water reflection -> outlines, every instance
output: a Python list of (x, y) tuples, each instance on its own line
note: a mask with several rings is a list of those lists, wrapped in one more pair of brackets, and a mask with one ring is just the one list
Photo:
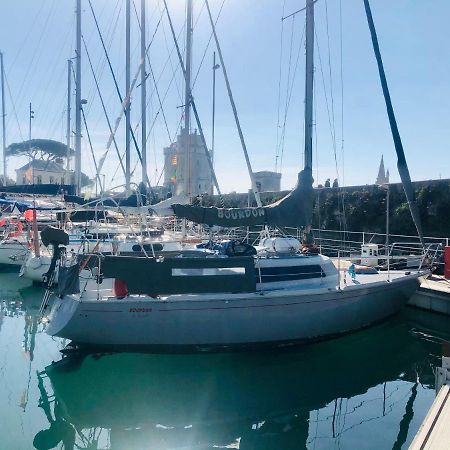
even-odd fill
[[(40, 405), (50, 425), (35, 435), (33, 445), (39, 449), (62, 448), (67, 449), (187, 449), (237, 448), (246, 450), (319, 448), (340, 447), (344, 440), (358, 442), (353, 448), (381, 448), (378, 443), (390, 442), (389, 448), (401, 448), (410, 437), (409, 431), (418, 394), (434, 386), (433, 369), (440, 353), (439, 336), (429, 333), (430, 324), (416, 323), (409, 325), (402, 319), (398, 318), (384, 324), (337, 340), (278, 353), (178, 355), (110, 354), (66, 357), (48, 366), (38, 374)], [(389, 425), (392, 436), (383, 436), (382, 427)], [(374, 435), (373, 442), (367, 442), (367, 426)]]
[(27, 369), (28, 373), (26, 385), (23, 390), (19, 402), (19, 406), (24, 412), (28, 404), (30, 387), (32, 376), (32, 363), (34, 359), (34, 353), (36, 345), (36, 335), (44, 331), (44, 326), (39, 323), (38, 315), (40, 300), (43, 290), (35, 288), (31, 286), (16, 290), (7, 287), (2, 290), (2, 300), (0, 310), (0, 332), (3, 318), (19, 318), (23, 319), (24, 326), (22, 334), (21, 346), (20, 350), (23, 358), (27, 364)]

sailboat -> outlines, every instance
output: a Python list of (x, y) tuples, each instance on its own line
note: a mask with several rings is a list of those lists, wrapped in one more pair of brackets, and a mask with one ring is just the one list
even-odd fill
[[(364, 274), (351, 279), (345, 272), (342, 276), (329, 258), (311, 251), (304, 253), (298, 252), (298, 246), (281, 238), (266, 237), (258, 248), (240, 244), (222, 252), (214, 252), (206, 249), (197, 255), (161, 258), (128, 256), (97, 255), (96, 271), (91, 277), (97, 281), (97, 288), (88, 288), (88, 281), (79, 280), (76, 266), (60, 272), (60, 287), (48, 318), (47, 334), (72, 340), (75, 344), (99, 347), (130, 348), (146, 347), (160, 351), (289, 345), (293, 343), (324, 339), (363, 328), (384, 319), (400, 310), (428, 274), (428, 270)], [(299, 174), (297, 186), (289, 195), (273, 205), (250, 208), (206, 208), (188, 205), (172, 205), (175, 215), (199, 223), (232, 227), (241, 226), (309, 227), (311, 223), (313, 188), (312, 172), (314, 0), (306, 0), (306, 42), (305, 167)], [(103, 279), (113, 279), (114, 289), (102, 288)]]

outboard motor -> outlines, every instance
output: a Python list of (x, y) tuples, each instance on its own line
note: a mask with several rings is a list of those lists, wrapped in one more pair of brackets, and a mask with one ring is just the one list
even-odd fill
[(69, 244), (69, 236), (64, 230), (50, 226), (48, 226), (41, 231), (41, 239), (43, 244), (47, 247), (52, 244), (53, 248), (53, 253), (49, 269), (43, 276), (44, 284), (48, 286), (50, 280), (51, 280), (55, 270), (57, 261), (60, 259), (62, 248), (61, 246), (65, 246)]
[[(69, 245), (69, 236), (64, 230), (49, 226), (41, 231), (41, 239), (43, 244), (47, 247), (53, 245), (53, 253), (49, 269), (43, 276), (43, 279), (46, 289), (39, 311), (39, 315), (43, 316), (45, 312), (52, 294), (52, 286), (55, 275), (56, 266), (58, 261), (65, 250), (64, 246)], [(74, 265), (70, 267), (64, 267), (60, 265), (59, 272), (58, 289), (56, 293), (61, 297), (64, 294), (79, 293), (79, 279), (78, 275), (79, 269), (79, 265)]]

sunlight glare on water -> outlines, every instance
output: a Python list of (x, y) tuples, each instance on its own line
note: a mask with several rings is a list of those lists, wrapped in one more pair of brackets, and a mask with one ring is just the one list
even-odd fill
[(313, 449), (400, 449), (409, 446), (435, 396), (433, 368), (440, 363), (443, 339), (448, 339), (450, 320), (444, 317), (406, 308), (401, 315), (369, 329), (330, 341), (277, 352), (167, 355), (120, 353), (62, 356), (60, 350), (68, 343), (47, 336), (37, 316), (43, 291), (18, 278), (16, 273), (2, 271), (0, 275), (1, 297), (0, 334), (0, 450), (71, 449), (161, 450), (166, 449)]

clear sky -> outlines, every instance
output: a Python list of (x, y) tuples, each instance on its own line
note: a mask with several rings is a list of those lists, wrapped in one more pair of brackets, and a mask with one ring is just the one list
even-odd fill
[[(283, 188), (292, 188), (303, 160), (304, 56), (304, 12), (281, 23), (281, 16), (304, 6), (304, 0), (225, 0), (217, 28), (233, 92), (254, 170), (273, 170), (278, 149)], [(320, 0), (316, 3), (315, 124), (314, 176), (319, 183), (338, 177), (346, 185), (374, 183), (382, 153), (393, 181), (398, 180), (395, 155), (362, 0)], [(398, 123), (413, 180), (450, 177), (448, 150), (450, 134), (450, 58), (449, 33), (450, 1), (372, 0), (372, 9)], [(36, 115), (32, 123), (32, 137), (65, 141), (67, 59), (74, 56), (75, 30), (75, 0), (1, 0), (0, 29), (0, 49), (4, 54), (6, 74), (7, 144), (28, 138), (28, 108), (31, 101)], [(162, 150), (176, 134), (182, 111), (182, 78), (175, 52), (167, 59), (174, 46), (165, 15), (155, 33), (163, 5), (162, 0), (147, 0), (149, 39), (154, 35), (149, 54), (164, 106), (168, 133), (159, 106), (152, 79), (148, 78), (148, 92), (153, 92), (147, 111), (148, 129), (152, 127), (149, 139), (149, 172), (154, 185), (162, 170)], [(222, 73), (217, 71), (216, 170), (223, 191), (246, 191), (249, 186), (249, 179), (227, 95)], [(212, 69), (213, 42), (206, 48), (211, 32), (203, 0), (194, 0), (194, 74), (199, 73), (193, 90), (208, 143), (211, 137)], [(125, 0), (91, 0), (100, 24), (122, 92), (125, 80)], [(115, 121), (120, 112), (120, 105), (94, 24), (88, 1), (83, 0), (83, 32), (111, 121)], [(85, 110), (96, 157), (104, 153), (109, 134), (86, 55), (83, 49), (82, 97), (88, 100)], [(113, 148), (103, 169), (109, 186), (121, 184), (123, 179), (116, 156)], [(177, 32), (183, 37), (185, 0), (168, 0)], [(139, 35), (136, 17), (132, 10), (132, 77), (136, 73), (139, 62)], [(138, 89), (132, 97), (132, 123), (140, 136), (140, 99)], [(83, 171), (92, 176), (94, 171), (86, 136), (83, 131)], [(15, 169), (26, 161), (10, 159), (8, 173), (15, 178)], [(210, 0), (213, 16), (217, 16), (223, 0)], [(287, 95), (290, 100), (286, 116), (284, 145), (277, 145), (284, 128)], [(124, 122), (116, 137), (123, 152)], [(342, 61), (341, 57), (340, 4), (342, 8)], [(138, 162), (134, 151), (132, 158), (133, 166)], [(141, 0), (134, 0), (139, 11)]]

